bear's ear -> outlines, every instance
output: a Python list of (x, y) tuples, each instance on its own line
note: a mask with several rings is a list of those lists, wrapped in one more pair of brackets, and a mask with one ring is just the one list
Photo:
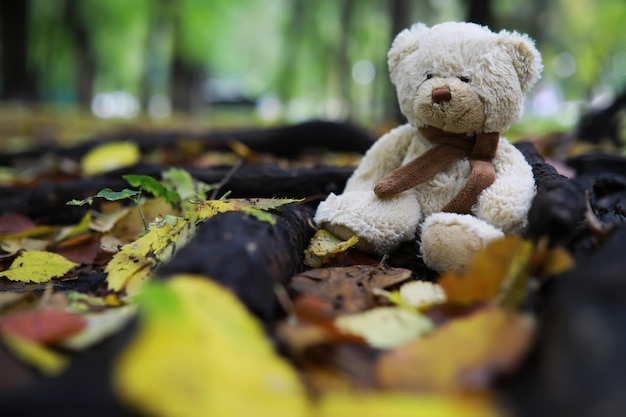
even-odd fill
[(424, 23), (416, 23), (410, 27), (412, 28), (402, 30), (395, 38), (388, 53), (388, 63), (389, 71), (392, 76), (392, 82), (393, 80), (395, 71), (399, 63), (404, 57), (418, 48), (418, 41), (429, 29)]
[(539, 79), (543, 68), (541, 56), (534, 44), (534, 41), (526, 35), (515, 32), (509, 32), (504, 30), (498, 33), (499, 42), (507, 51), (511, 57), (513, 64), (518, 75), (522, 91), (527, 92)]

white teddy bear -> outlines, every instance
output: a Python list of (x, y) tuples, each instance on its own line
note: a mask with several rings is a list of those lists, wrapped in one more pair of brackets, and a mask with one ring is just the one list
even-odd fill
[(529, 36), (513, 32), (493, 32), (476, 24), (460, 22), (447, 22), (429, 28), (421, 22), (401, 32), (394, 41), (388, 54), (388, 63), (392, 82), (396, 87), (401, 109), (410, 123), (394, 129), (382, 137), (370, 148), (349, 180), (342, 195), (332, 194), (318, 206), (315, 219), (318, 225), (347, 240), (355, 234), (359, 237), (358, 248), (371, 253), (386, 254), (403, 242), (418, 238), (423, 259), (427, 266), (440, 273), (452, 270), (460, 272), (466, 268), (477, 250), (506, 234), (522, 234), (527, 224), (527, 216), (536, 190), (531, 168), (519, 151), (500, 135), (522, 115), (524, 95), (540, 77), (542, 66), (540, 55)]

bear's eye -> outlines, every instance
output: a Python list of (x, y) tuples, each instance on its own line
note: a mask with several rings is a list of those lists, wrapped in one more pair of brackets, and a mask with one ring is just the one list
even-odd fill
[(465, 76), (461, 76), (459, 77), (458, 77), (460, 81), (465, 82), (463, 83), (468, 83), (470, 80), (470, 78)]
[(427, 74), (426, 75), (426, 79), (429, 80), (433, 78), (433, 74), (429, 73)]

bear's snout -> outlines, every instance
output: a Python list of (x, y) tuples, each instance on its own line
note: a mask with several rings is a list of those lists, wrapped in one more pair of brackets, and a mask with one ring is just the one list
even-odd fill
[(439, 104), (450, 101), (452, 97), (451, 96), (450, 88), (448, 87), (439, 87), (441, 88), (436, 88), (432, 90), (432, 101), (437, 104)]

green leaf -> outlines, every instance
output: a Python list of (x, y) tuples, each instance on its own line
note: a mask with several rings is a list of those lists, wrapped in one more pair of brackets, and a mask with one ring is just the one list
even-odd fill
[(65, 203), (67, 205), (81, 206), (87, 204), (91, 205), (93, 202), (93, 196), (90, 196), (85, 199), (81, 200), (79, 200), (73, 199)]
[(181, 201), (181, 197), (178, 193), (167, 188), (160, 182), (152, 177), (145, 175), (137, 175), (129, 174), (122, 177), (132, 186), (141, 188), (141, 189), (150, 193), (157, 197), (163, 197), (170, 205), (174, 205)]
[(140, 194), (140, 191), (132, 190), (126, 188), (120, 191), (114, 191), (109, 188), (104, 188), (98, 192), (94, 197), (99, 197), (104, 198), (109, 201), (115, 201), (125, 199), (129, 199)]

